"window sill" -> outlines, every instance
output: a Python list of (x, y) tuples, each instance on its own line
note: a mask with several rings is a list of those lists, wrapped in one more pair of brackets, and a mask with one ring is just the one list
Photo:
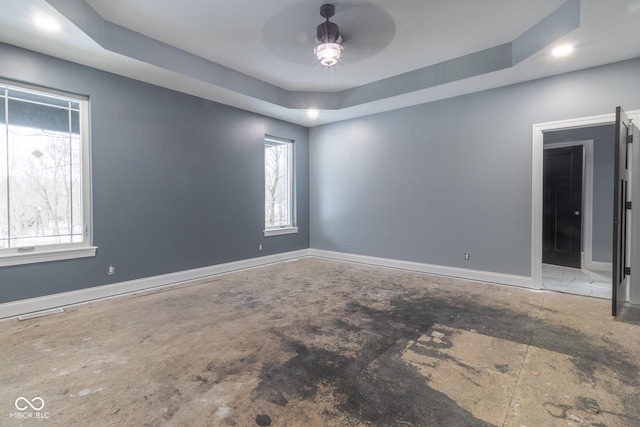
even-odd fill
[(27, 252), (11, 252), (4, 254), (0, 254), (0, 267), (28, 264), (79, 258), (94, 257), (97, 249), (95, 246), (75, 246), (77, 247), (51, 248), (40, 248), (36, 247), (33, 251)]
[(264, 230), (264, 237), (276, 236), (279, 235), (294, 234), (298, 233), (298, 227), (285, 227), (281, 228), (276, 228), (268, 229)]

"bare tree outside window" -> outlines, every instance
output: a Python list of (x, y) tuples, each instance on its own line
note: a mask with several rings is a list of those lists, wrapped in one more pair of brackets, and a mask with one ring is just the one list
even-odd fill
[(292, 143), (276, 141), (268, 138), (265, 141), (265, 228), (284, 227), (292, 226), (292, 169), (291, 161), (292, 153)]

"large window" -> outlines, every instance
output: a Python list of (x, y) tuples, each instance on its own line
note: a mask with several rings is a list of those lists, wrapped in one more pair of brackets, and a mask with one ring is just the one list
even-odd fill
[(265, 236), (293, 233), (298, 232), (294, 224), (294, 216), (293, 179), (294, 175), (293, 156), (293, 141), (267, 136), (264, 143), (265, 187)]
[(84, 98), (0, 82), (0, 266), (95, 255), (95, 250), (90, 245), (88, 100)]

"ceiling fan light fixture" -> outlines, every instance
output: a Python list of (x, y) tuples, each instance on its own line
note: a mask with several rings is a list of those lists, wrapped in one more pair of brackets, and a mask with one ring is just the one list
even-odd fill
[(314, 56), (319, 60), (322, 65), (329, 67), (336, 64), (340, 58), (343, 50), (343, 46), (338, 43), (319, 43), (314, 49)]

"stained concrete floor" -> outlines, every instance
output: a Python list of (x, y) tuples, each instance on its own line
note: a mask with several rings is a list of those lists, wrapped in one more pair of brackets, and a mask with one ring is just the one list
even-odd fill
[[(640, 325), (612, 319), (608, 301), (545, 291), (540, 292), (315, 258), (306, 258), (219, 276), (179, 287), (134, 295), (67, 308), (64, 313), (24, 321), (8, 320), (0, 323), (0, 426), (398, 426), (640, 426)], [(44, 409), (32, 410), (20, 396), (39, 409), (41, 397)], [(16, 418), (15, 413), (32, 414), (32, 419)]]

